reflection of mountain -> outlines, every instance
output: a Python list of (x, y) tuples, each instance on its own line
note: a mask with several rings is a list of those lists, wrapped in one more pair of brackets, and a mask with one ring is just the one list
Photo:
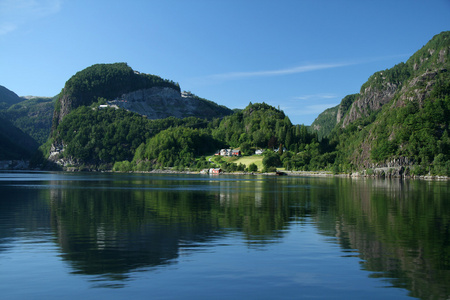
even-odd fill
[[(411, 291), (411, 296), (426, 299), (446, 299), (450, 293), (450, 240), (450, 204), (447, 198), (448, 193), (442, 193), (448, 189), (447, 183), (432, 182), (383, 180), (375, 181), (356, 180), (352, 182), (350, 189), (341, 185), (339, 197), (339, 207), (337, 208), (336, 231), (341, 243), (345, 247), (358, 249), (360, 256), (364, 261), (363, 268), (372, 272), (371, 277), (386, 278), (391, 282), (393, 286), (407, 289)], [(346, 185), (349, 181), (343, 181)]]

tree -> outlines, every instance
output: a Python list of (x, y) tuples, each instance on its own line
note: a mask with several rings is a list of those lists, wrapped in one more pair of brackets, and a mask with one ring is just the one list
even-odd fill
[(251, 163), (248, 168), (248, 171), (251, 172), (257, 172), (258, 168), (256, 164), (255, 163)]
[(278, 153), (280, 156), (283, 155), (283, 144), (280, 144), (279, 147)]
[(267, 154), (265, 156), (262, 162), (265, 169), (269, 169), (271, 167), (277, 167), (281, 165), (281, 163), (280, 156), (276, 153), (269, 150), (270, 151), (266, 151)]
[(270, 149), (274, 149), (275, 147), (278, 143), (278, 141), (277, 137), (273, 136), (272, 136), (269, 141), (268, 144), (268, 148)]
[(245, 155), (250, 155), (252, 152), (250, 145), (248, 142), (245, 142), (240, 145), (240, 149), (244, 156)]

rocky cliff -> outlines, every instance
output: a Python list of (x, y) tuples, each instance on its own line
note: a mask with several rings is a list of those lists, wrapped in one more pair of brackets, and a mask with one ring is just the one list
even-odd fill
[(150, 119), (160, 119), (172, 116), (179, 118), (183, 118), (192, 116), (210, 119), (214, 117), (221, 117), (232, 114), (233, 111), (223, 106), (220, 106), (210, 101), (198, 97), (188, 92), (181, 92), (169, 87), (151, 87), (153, 88), (139, 90), (124, 94), (118, 98), (108, 102), (108, 104), (141, 114)]
[[(342, 126), (344, 127), (358, 119), (369, 116), (372, 112), (380, 110), (382, 106), (390, 102), (393, 98), (398, 88), (396, 84), (389, 82), (383, 82), (381, 87), (374, 86), (370, 85), (363, 90), (360, 94), (359, 98), (352, 104), (348, 112), (342, 120)], [(338, 115), (339, 123), (342, 116), (342, 111)], [(384, 74), (380, 71), (379, 76), (381, 76)]]
[[(421, 49), (408, 59), (407, 63), (401, 63), (390, 69), (374, 73), (362, 87), (359, 94), (349, 95), (342, 100), (337, 109), (333, 123), (345, 128), (350, 124), (360, 119), (365, 118), (374, 113), (379, 112), (384, 105), (393, 102), (395, 107), (404, 106), (408, 101), (418, 101), (422, 105), (424, 100), (432, 94), (436, 87), (441, 88), (448, 72), (450, 45), (449, 47), (450, 32), (443, 32), (435, 37)], [(312, 128), (318, 130), (323, 127), (324, 118), (329, 118), (329, 111), (326, 111), (314, 121)], [(333, 114), (336, 108), (332, 108)]]

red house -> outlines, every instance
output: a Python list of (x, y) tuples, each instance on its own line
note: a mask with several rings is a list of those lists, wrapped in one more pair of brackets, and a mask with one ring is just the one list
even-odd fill
[(241, 156), (241, 151), (239, 150), (232, 150), (232, 156)]
[(223, 171), (219, 168), (212, 168), (209, 170), (209, 174), (219, 174)]

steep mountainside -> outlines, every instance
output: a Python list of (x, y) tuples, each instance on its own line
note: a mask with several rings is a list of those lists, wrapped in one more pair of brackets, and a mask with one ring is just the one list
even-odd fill
[(358, 99), (352, 104), (348, 113), (343, 119), (342, 126), (344, 127), (358, 119), (369, 116), (371, 113), (379, 111), (383, 105), (391, 102), (394, 98), (397, 102), (396, 107), (404, 105), (409, 101), (419, 101), (422, 105), (423, 102), (435, 88), (439, 88), (448, 79), (450, 32), (444, 32), (436, 36), (421, 49), (414, 54), (406, 63), (401, 63), (390, 69), (377, 72), (371, 76), (367, 82), (362, 87)]
[(5, 109), (16, 103), (17, 103), (23, 100), (16, 94), (10, 90), (5, 87), (0, 85), (0, 109)]
[(388, 70), (375, 72), (361, 88), (360, 94), (355, 96), (352, 100), (340, 104), (336, 120), (336, 126), (332, 134), (335, 140), (339, 140), (341, 150), (346, 159), (350, 161), (350, 165), (367, 168), (373, 166), (400, 166), (416, 164), (422, 165), (431, 163), (436, 159), (445, 161), (449, 159), (448, 139), (450, 91), (450, 75), (448, 71), (450, 63), (450, 32), (444, 32), (437, 35), (418, 51), (405, 63), (401, 63)]

